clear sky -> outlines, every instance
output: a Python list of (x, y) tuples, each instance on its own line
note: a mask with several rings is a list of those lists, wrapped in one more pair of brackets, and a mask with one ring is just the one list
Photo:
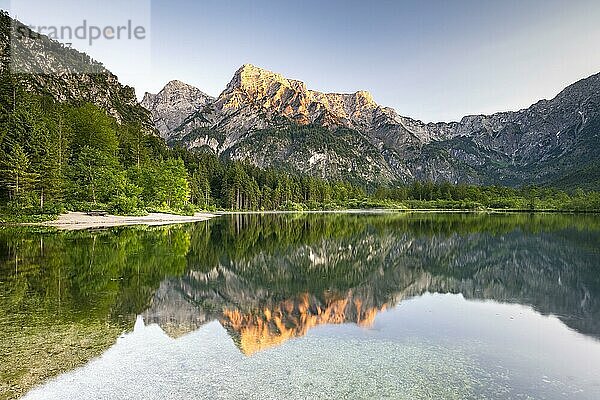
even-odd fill
[(110, 59), (101, 60), (127, 83), (135, 87), (140, 97), (145, 91), (158, 92), (168, 80), (178, 79), (191, 84), (212, 95), (218, 95), (240, 65), (250, 63), (305, 82), (310, 89), (338, 92), (370, 91), (378, 103), (395, 108), (400, 114), (428, 121), (455, 120), (465, 115), (523, 108), (540, 99), (552, 97), (569, 84), (600, 71), (600, 0), (462, 0), (330, 1), (305, 0), (299, 1), (151, 0), (151, 64), (146, 72), (136, 74)]

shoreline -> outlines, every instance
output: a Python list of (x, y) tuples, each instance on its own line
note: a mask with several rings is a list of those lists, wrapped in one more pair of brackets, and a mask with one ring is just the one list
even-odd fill
[(192, 216), (185, 216), (173, 214), (161, 213), (150, 213), (145, 216), (117, 216), (113, 215), (99, 216), (92, 216), (88, 215), (84, 212), (68, 212), (59, 216), (55, 220), (36, 223), (25, 223), (19, 225), (40, 226), (44, 226), (53, 227), (64, 230), (78, 230), (98, 228), (105, 228), (122, 226), (141, 225), (155, 226), (184, 223), (188, 223), (206, 221), (218, 215), (211, 213), (197, 213)]
[(163, 213), (150, 213), (145, 216), (118, 216), (114, 215), (98, 216), (91, 216), (84, 212), (69, 212), (59, 215), (56, 219), (48, 221), (15, 223), (10, 225), (54, 227), (63, 230), (79, 230), (99, 228), (140, 225), (155, 226), (186, 223), (202, 222), (223, 215), (266, 214), (296, 214), (300, 213), (309, 214), (313, 213), (330, 214), (338, 213), (351, 214), (381, 214), (385, 213), (426, 214), (447, 214), (451, 213), (460, 214), (524, 214), (528, 213), (535, 214), (599, 214), (598, 211), (537, 210), (503, 209), (471, 210), (467, 209), (406, 209), (384, 208), (370, 208), (366, 209), (315, 210), (290, 211), (286, 210), (242, 211), (228, 211), (200, 212), (191, 216)]
[(484, 214), (579, 214), (600, 214), (600, 210), (591, 210), (587, 211), (569, 210), (543, 209), (532, 210), (522, 209), (464, 209), (438, 208), (423, 209), (389, 208), (359, 208), (357, 209), (307, 210), (281, 210), (243, 211), (215, 211), (214, 215), (229, 215), (252, 214), (286, 214), (309, 213), (346, 213), (350, 214), (371, 213), (384, 213), (388, 212), (411, 213), (441, 213)]

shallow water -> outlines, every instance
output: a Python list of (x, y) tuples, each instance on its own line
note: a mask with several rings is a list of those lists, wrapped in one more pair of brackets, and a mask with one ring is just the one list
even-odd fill
[(593, 216), (549, 215), (367, 214), (235, 215), (195, 224), (155, 228), (118, 228), (100, 231), (64, 232), (5, 229), (0, 231), (0, 317), (1, 397), (11, 398), (27, 392), (27, 399), (169, 399), (390, 398), (397, 399), (478, 398), (600, 399), (600, 218)]

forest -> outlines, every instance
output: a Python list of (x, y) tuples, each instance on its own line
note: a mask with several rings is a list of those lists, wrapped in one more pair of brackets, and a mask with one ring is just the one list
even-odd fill
[(594, 211), (600, 210), (600, 193), (580, 190), (569, 192), (549, 187), (530, 187), (516, 188), (428, 182), (396, 183), (383, 186), (347, 181), (329, 181), (284, 170), (261, 169), (244, 162), (227, 160), (205, 152), (192, 152), (182, 148), (169, 148), (163, 140), (144, 129), (139, 122), (118, 122), (102, 109), (88, 103), (76, 104), (56, 102), (52, 97), (29, 93), (15, 85), (11, 74), (0, 74), (0, 221), (47, 219), (67, 210), (85, 211), (102, 209), (119, 215), (140, 215), (154, 211), (190, 214), (200, 210), (306, 210), (360, 208), (436, 209), (492, 209)]

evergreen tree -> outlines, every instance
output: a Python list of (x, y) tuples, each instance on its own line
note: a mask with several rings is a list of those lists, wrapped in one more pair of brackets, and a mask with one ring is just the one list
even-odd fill
[(9, 199), (19, 206), (27, 206), (32, 205), (32, 200), (31, 196), (39, 175), (31, 171), (31, 164), (29, 156), (24, 150), (20, 144), (14, 144), (11, 151), (0, 155), (2, 159), (1, 171), (2, 175), (2, 182), (9, 192)]
[(208, 208), (211, 204), (211, 189), (208, 177), (207, 171), (203, 165), (199, 165), (192, 175), (190, 181), (190, 201), (194, 204), (198, 205), (202, 208)]

